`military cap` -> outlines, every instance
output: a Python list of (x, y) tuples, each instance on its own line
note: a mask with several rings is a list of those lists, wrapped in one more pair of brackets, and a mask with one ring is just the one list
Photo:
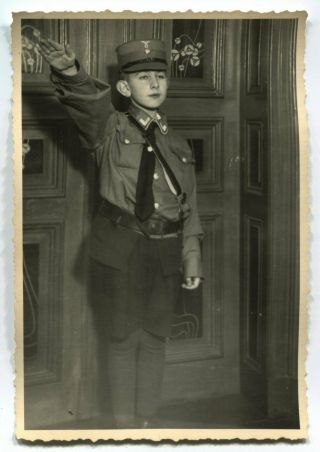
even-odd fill
[(167, 58), (165, 44), (162, 40), (150, 39), (152, 40), (139, 40), (129, 41), (117, 47), (116, 49), (120, 71), (125, 72), (134, 72), (146, 70), (160, 70), (162, 71), (167, 69)]

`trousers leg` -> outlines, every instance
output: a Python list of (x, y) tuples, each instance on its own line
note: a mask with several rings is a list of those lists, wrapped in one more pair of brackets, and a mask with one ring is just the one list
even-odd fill
[(136, 366), (137, 350), (141, 331), (137, 330), (132, 333), (124, 340), (110, 340), (108, 354), (108, 372), (110, 387), (112, 408), (115, 421), (118, 427), (129, 427), (133, 422), (135, 414), (136, 379)]
[(165, 352), (165, 338), (151, 334), (144, 330), (141, 333), (138, 355), (137, 366), (137, 387), (136, 412), (139, 417), (147, 419), (152, 417), (157, 411), (161, 398), (161, 392), (163, 375)]

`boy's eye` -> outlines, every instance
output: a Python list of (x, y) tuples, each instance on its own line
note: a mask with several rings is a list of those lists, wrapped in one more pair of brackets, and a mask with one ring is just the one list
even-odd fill
[[(150, 79), (150, 75), (146, 74), (140, 74), (138, 78), (141, 80), (148, 80)], [(166, 79), (166, 74), (164, 73), (160, 73), (156, 75), (156, 78), (161, 79), (161, 80)]]

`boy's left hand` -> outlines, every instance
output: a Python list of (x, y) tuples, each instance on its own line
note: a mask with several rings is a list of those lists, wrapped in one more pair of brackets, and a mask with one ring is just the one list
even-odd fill
[(187, 277), (186, 276), (185, 281), (182, 285), (182, 287), (189, 290), (193, 290), (199, 287), (201, 280), (201, 278), (199, 277)]

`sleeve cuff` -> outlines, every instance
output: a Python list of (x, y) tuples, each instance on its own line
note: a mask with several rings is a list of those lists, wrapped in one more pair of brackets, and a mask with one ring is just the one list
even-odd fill
[(190, 257), (184, 260), (184, 265), (183, 263), (184, 271), (184, 276), (185, 278), (190, 277), (199, 277), (203, 280), (203, 272), (201, 258), (197, 256), (190, 256)]
[(72, 84), (85, 82), (84, 81), (89, 77), (85, 71), (78, 61), (76, 60), (75, 64), (78, 71), (75, 75), (67, 75), (62, 72), (57, 70), (52, 67), (51, 68), (52, 76), (52, 80), (55, 81), (63, 82), (64, 84), (68, 84), (68, 82), (72, 83)]

